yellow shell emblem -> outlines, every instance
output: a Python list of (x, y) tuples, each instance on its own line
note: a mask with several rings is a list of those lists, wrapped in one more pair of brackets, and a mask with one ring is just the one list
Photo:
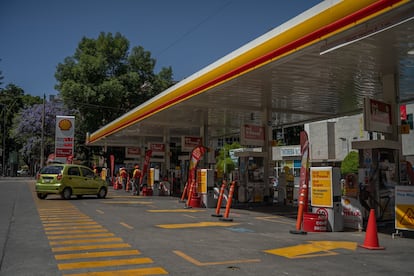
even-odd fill
[(58, 125), (61, 130), (69, 130), (72, 126), (72, 125), (71, 121), (67, 119), (64, 119), (60, 121)]

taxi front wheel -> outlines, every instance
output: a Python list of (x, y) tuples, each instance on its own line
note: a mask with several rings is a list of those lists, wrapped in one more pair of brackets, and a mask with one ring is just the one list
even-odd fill
[(105, 198), (107, 194), (107, 189), (103, 187), (101, 187), (97, 195), (98, 198)]

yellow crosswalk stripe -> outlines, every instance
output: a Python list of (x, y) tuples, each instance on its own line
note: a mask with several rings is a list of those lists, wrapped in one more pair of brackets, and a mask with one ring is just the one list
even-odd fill
[(144, 264), (153, 263), (152, 259), (150, 258), (132, 258), (130, 259), (120, 259), (112, 260), (94, 261), (80, 262), (70, 263), (58, 264), (58, 268), (61, 270), (79, 269), (86, 268), (104, 267), (109, 266), (133, 265), (138, 264)]
[(86, 234), (78, 235), (67, 235), (69, 234), (63, 235), (50, 235), (49, 233), (48, 238), (49, 240), (66, 239), (73, 239), (88, 238), (107, 237), (111, 237), (116, 236), (112, 233), (107, 232), (105, 233)]
[(60, 247), (56, 247), (52, 248), (52, 252), (56, 252), (73, 251), (89, 250), (98, 249), (120, 248), (127, 248), (132, 247), (127, 243), (122, 243), (118, 244), (104, 244), (92, 245), (78, 246)]
[(76, 244), (95, 243), (115, 242), (122, 242), (122, 238), (118, 238), (114, 237), (115, 238), (92, 239), (88, 239), (80, 240), (74, 239), (76, 240), (53, 241), (52, 242), (51, 240), (50, 245), (61, 245)]
[(128, 276), (132, 275), (136, 276), (147, 275), (164, 275), (168, 274), (168, 272), (162, 268), (158, 267), (153, 267), (151, 268), (142, 268), (136, 269), (120, 270), (112, 271), (96, 272), (92, 272), (73, 274), (63, 274), (66, 276)]
[(133, 255), (137, 255), (141, 254), (141, 252), (137, 250), (115, 250), (117, 251), (112, 251), (92, 252), (77, 253), (65, 254), (56, 254), (55, 257), (56, 260), (62, 260), (77, 259), (88, 258), (107, 257), (122, 256)]

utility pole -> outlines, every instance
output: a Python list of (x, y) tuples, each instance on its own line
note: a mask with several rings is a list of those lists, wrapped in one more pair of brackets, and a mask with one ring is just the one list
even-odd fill
[(4, 104), (0, 104), (2, 107), (3, 122), (2, 137), (2, 176), (5, 176), (5, 131), (6, 133), (5, 128), (6, 124), (5, 123), (5, 106)]
[(43, 100), (42, 118), (41, 125), (41, 144), (40, 161), (40, 168), (44, 166), (44, 133), (45, 115), (45, 95), (44, 93)]

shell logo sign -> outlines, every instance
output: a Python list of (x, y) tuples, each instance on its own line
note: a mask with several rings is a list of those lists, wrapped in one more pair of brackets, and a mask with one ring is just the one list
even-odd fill
[(70, 130), (72, 126), (72, 122), (68, 119), (64, 119), (59, 121), (58, 126), (61, 130), (65, 131)]
[(71, 162), (70, 159), (73, 158), (74, 150), (74, 130), (75, 116), (56, 116), (55, 141), (55, 159), (64, 163)]

